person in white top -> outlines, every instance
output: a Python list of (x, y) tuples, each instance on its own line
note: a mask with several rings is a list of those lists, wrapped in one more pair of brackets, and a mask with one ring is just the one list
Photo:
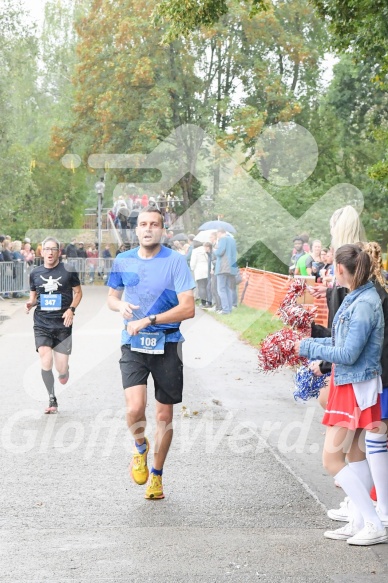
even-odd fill
[(207, 307), (209, 304), (207, 296), (208, 272), (209, 262), (209, 258), (205, 248), (202, 244), (201, 245), (193, 249), (191, 256), (190, 263), (190, 268), (194, 274), (194, 278), (196, 282), (198, 290), (198, 295), (201, 302), (201, 307)]

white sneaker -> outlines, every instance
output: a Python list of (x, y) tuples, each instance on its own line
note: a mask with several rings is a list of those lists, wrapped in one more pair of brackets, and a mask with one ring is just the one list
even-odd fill
[(330, 519), (337, 521), (344, 522), (348, 522), (349, 520), (349, 507), (350, 499), (349, 497), (345, 497), (345, 498), (340, 504), (340, 508), (336, 509), (332, 509), (328, 510), (327, 514)]
[(382, 543), (388, 541), (388, 536), (385, 528), (380, 530), (372, 523), (366, 521), (364, 528), (347, 540), (348, 544), (355, 545), (363, 546), (367, 546)]
[(353, 523), (347, 523), (346, 525), (335, 530), (329, 530), (324, 533), (324, 537), (329, 539), (336, 540), (350, 540), (350, 537), (353, 537), (359, 531)]

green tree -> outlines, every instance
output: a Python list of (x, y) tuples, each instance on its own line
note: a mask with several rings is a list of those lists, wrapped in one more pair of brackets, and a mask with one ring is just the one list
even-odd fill
[(26, 122), (33, 106), (30, 100), (36, 69), (37, 44), (33, 26), (28, 28), (22, 17), (21, 7), (19, 2), (11, 0), (5, 0), (0, 7), (0, 160), (0, 218), (3, 231), (9, 231), (13, 234), (15, 225), (24, 209), (25, 195), (32, 196), (35, 190), (30, 171), (30, 157), (27, 144), (28, 134), (26, 127)]
[[(148, 3), (122, 0), (113, 4), (105, 0), (96, 0), (87, 14), (76, 24), (80, 40), (77, 49), (79, 61), (75, 77), (76, 89), (75, 122), (54, 134), (54, 146), (59, 156), (71, 148), (83, 152), (85, 159), (92, 152), (119, 153), (150, 152), (182, 124), (190, 124), (204, 129), (223, 146), (231, 145), (251, 149), (265, 122), (291, 119), (313, 100), (326, 40), (324, 28), (304, 0), (295, 0), (290, 4), (283, 2), (251, 18), (246, 8), (235, 3), (229, 13), (209, 30), (195, 32), (190, 39), (179, 38), (164, 45), (159, 43), (165, 31), (163, 27), (155, 28), (151, 19), (151, 10)], [(203, 190), (193, 177), (198, 153), (202, 147), (200, 133), (189, 133), (180, 145), (185, 168), (194, 168), (174, 187), (184, 200), (183, 210), (191, 207)], [(221, 161), (215, 160), (211, 169), (214, 173), (213, 195), (218, 196)], [(137, 181), (135, 172), (116, 170), (117, 181)], [(153, 181), (156, 176), (149, 172), (148, 178)]]
[[(334, 34), (333, 45), (342, 50), (346, 50), (350, 48), (356, 57), (372, 59), (381, 65), (383, 70), (387, 72), (388, 62), (388, 6), (385, 0), (310, 0), (311, 3), (328, 22)], [(157, 21), (161, 20), (169, 25), (166, 39), (176, 38), (182, 35), (187, 36), (200, 27), (211, 27), (230, 11), (235, 4), (242, 4), (237, 0), (189, 0), (183, 3), (178, 0), (162, 0), (156, 5), (155, 16)], [(249, 13), (253, 15), (260, 11), (264, 11), (279, 3), (269, 0), (244, 0), (243, 4), (248, 8)]]
[(323, 141), (326, 130), (331, 138), (331, 143), (326, 141), (326, 150), (321, 153), (321, 177), (325, 176), (325, 180), (331, 183), (337, 179), (355, 184), (363, 193), (365, 201), (365, 208), (362, 217), (369, 238), (380, 242), (385, 246), (388, 241), (388, 211), (385, 203), (388, 194), (387, 185), (376, 180), (377, 176), (373, 176), (373, 168), (381, 164), (386, 148), (385, 143), (376, 136), (376, 128), (384, 127), (388, 112), (388, 104), (387, 93), (382, 87), (371, 82), (376, 69), (373, 61), (355, 62), (350, 55), (344, 55), (334, 69), (334, 78), (326, 94), (321, 101), (318, 118), (323, 132), (317, 128), (317, 134)]
[(335, 46), (343, 50), (349, 50), (355, 58), (361, 61), (367, 60), (379, 64), (383, 72), (388, 72), (388, 6), (386, 0), (311, 0), (322, 16), (328, 19), (334, 35), (333, 41)]
[(79, 222), (87, 187), (82, 169), (74, 173), (64, 168), (59, 159), (54, 160), (50, 154), (51, 143), (50, 136), (51, 129), (58, 119), (70, 120), (72, 113), (72, 86), (70, 78), (74, 64), (75, 38), (73, 30), (73, 20), (76, 3), (72, 0), (59, 2), (52, 0), (46, 2), (46, 18), (41, 38), (37, 35), (37, 30), (27, 17), (19, 0), (5, 0), (0, 7), (0, 133), (0, 187), (2, 195), (0, 199), (0, 218), (2, 229), (15, 237), (20, 237), (30, 228), (76, 226)]
[[(179, 0), (161, 0), (156, 6), (154, 14), (155, 20), (158, 24), (161, 22), (167, 24), (167, 31), (164, 37), (164, 41), (168, 42), (181, 36), (187, 36), (194, 31), (202, 26), (211, 27), (217, 23), (220, 19), (228, 13), (233, 3), (227, 0), (187, 0), (183, 3)], [(270, 4), (270, 0), (243, 0), (242, 5), (247, 8), (252, 15), (261, 10), (267, 10)], [(234, 6), (238, 2), (234, 0)]]

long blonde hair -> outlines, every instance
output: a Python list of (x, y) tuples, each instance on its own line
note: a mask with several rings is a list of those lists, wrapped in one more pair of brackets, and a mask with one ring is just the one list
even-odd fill
[(336, 210), (333, 214), (330, 220), (330, 227), (332, 239), (332, 246), (335, 252), (340, 247), (346, 244), (355, 244), (361, 241), (365, 241), (366, 239), (364, 230), (358, 214), (355, 208), (349, 205)]
[(388, 286), (387, 282), (382, 273), (383, 266), (381, 249), (380, 245), (376, 242), (367, 242), (365, 243), (361, 243), (362, 249), (367, 252), (371, 259), (371, 277), (377, 280), (382, 287), (388, 292)]

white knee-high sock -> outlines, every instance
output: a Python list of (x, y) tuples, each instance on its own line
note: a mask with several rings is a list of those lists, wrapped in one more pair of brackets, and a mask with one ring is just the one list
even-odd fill
[(376, 488), (377, 500), (377, 504), (379, 511), (384, 517), (388, 517), (388, 457), (387, 436), (384, 434), (378, 434), (367, 431), (366, 434), (366, 446), (369, 453), (368, 458), (373, 480)]
[(373, 485), (373, 479), (369, 465), (367, 459), (357, 462), (351, 462), (348, 464), (352, 471), (357, 474), (357, 475), (369, 493)]
[(360, 512), (363, 518), (364, 522), (372, 522), (379, 530), (384, 528), (377, 514), (372, 501), (370, 497), (369, 492), (356, 473), (352, 471), (348, 464), (334, 477), (340, 484), (343, 489)]
[[(358, 477), (369, 493), (373, 483), (370, 469), (367, 460), (363, 460), (358, 462), (350, 462), (348, 466)], [(359, 509), (351, 499), (349, 507), (350, 519), (355, 525), (359, 529), (363, 528), (364, 524), (364, 520), (361, 513)]]

